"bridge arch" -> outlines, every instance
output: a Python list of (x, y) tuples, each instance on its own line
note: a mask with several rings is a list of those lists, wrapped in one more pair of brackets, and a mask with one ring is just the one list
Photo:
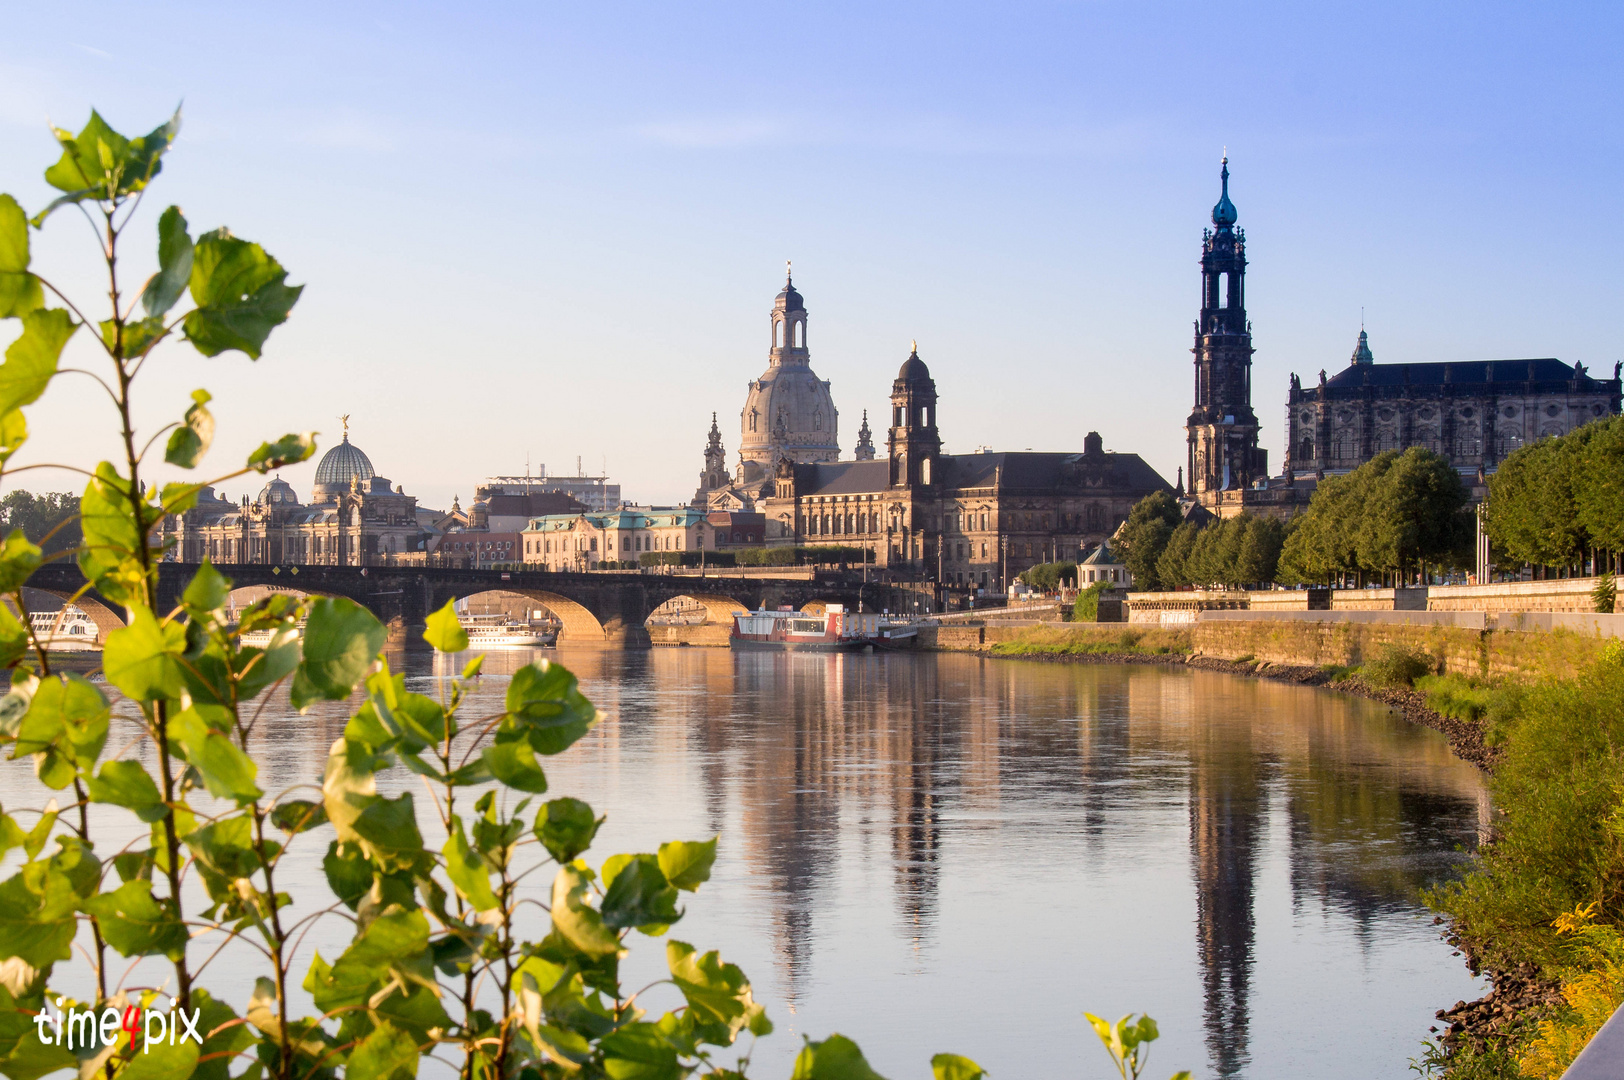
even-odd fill
[(470, 602), (483, 598), (488, 599), (505, 595), (519, 598), (540, 605), (550, 611), (561, 623), (560, 639), (579, 643), (604, 641), (608, 635), (605, 626), (590, 609), (576, 601), (555, 592), (522, 586), (483, 590), (459, 596), (457, 600)]
[(734, 614), (748, 610), (748, 604), (724, 594), (696, 592), (677, 594), (667, 599), (649, 615), (649, 621), (656, 619), (668, 605), (684, 606), (680, 602), (687, 601), (704, 610), (706, 624), (719, 624), (731, 626)]
[(45, 589), (26, 586), (21, 589), (24, 604), (29, 613), (40, 611), (58, 611), (69, 602), (82, 610), (96, 625), (99, 642), (105, 643), (108, 634), (126, 625), (124, 618), (112, 608), (93, 596), (86, 594), (73, 598), (73, 592), (54, 589)]

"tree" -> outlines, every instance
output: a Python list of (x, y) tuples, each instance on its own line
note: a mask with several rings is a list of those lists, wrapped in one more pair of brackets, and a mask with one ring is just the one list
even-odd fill
[(1162, 588), (1171, 588), (1192, 583), (1190, 561), (1202, 527), (1192, 522), (1183, 522), (1174, 529), (1155, 564), (1155, 579)]
[(1591, 545), (1615, 552), (1624, 551), (1624, 417), (1611, 417), (1585, 426), (1578, 430), (1590, 433), (1576, 452), (1576, 479), (1574, 497), (1580, 526), (1588, 533)]
[(1285, 535), (1285, 526), (1278, 519), (1259, 515), (1249, 520), (1237, 560), (1235, 574), (1237, 584), (1248, 586), (1274, 582)]
[(79, 496), (69, 493), (49, 493), (38, 495), (22, 490), (13, 490), (0, 499), (0, 530), (7, 532), (18, 529), (32, 542), (41, 546), (46, 554), (72, 550), (78, 546), (81, 536), (78, 520)]
[[(1577, 475), (1584, 456), (1581, 448), (1591, 435), (1583, 427), (1560, 438), (1549, 438), (1525, 445), (1509, 455), (1489, 481), (1489, 491), (1484, 510), (1484, 526), (1495, 549), (1515, 563), (1542, 566), (1565, 566), (1581, 560), (1590, 543), (1576, 497)], [(1596, 501), (1605, 507), (1605, 497)]]
[(1347, 475), (1321, 480), (1305, 511), (1284, 539), (1276, 576), (1284, 584), (1327, 583), (1349, 573), (1405, 576), (1411, 568), (1426, 563), (1460, 564), (1469, 558), (1471, 523), (1464, 509), (1468, 494), (1457, 473), (1442, 456), (1415, 446), (1403, 452), (1386, 451)]
[(1131, 510), (1128, 518), (1119, 531), (1115, 540), (1116, 553), (1129, 570), (1136, 590), (1153, 590), (1168, 586), (1158, 575), (1157, 564), (1173, 532), (1180, 524), (1182, 517), (1177, 501), (1167, 491), (1158, 491), (1144, 497)]

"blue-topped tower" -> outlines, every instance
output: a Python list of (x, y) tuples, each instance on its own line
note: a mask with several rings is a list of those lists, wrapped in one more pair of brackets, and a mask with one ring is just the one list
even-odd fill
[(1258, 423), (1250, 403), (1252, 342), (1251, 327), (1245, 311), (1245, 233), (1235, 227), (1239, 215), (1228, 191), (1229, 173), (1226, 154), (1221, 165), (1221, 196), (1211, 212), (1212, 228), (1204, 231), (1201, 261), (1202, 299), (1193, 348), (1195, 371), (1194, 406), (1187, 423), (1190, 493), (1210, 508), (1224, 501), (1219, 492), (1244, 490), (1267, 475), (1266, 452), (1257, 447)]

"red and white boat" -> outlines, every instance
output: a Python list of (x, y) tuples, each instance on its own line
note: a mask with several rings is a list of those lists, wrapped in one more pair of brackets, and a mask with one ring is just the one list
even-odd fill
[(831, 604), (821, 613), (804, 612), (788, 607), (735, 614), (729, 645), (734, 649), (827, 652), (853, 650), (872, 645), (879, 628), (880, 615), (846, 612), (843, 605)]

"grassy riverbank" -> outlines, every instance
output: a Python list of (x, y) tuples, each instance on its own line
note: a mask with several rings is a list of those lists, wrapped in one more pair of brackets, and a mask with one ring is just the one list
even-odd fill
[(1457, 755), (1489, 771), (1496, 816), (1495, 834), (1464, 878), (1431, 890), (1426, 897), (1473, 968), (1488, 975), (1495, 989), (1483, 998), (1439, 1013), (1449, 1027), (1418, 1063), (1424, 1075), (1459, 1080), (1556, 1079), (1624, 997), (1624, 644), (1559, 633), (1506, 635), (1476, 647), (1476, 655), (1495, 660), (1465, 674), (1423, 644), (1460, 647), (1459, 641), (1371, 641), (1361, 663), (1284, 664), (1250, 655), (1213, 655), (1190, 630), (1111, 626), (1066, 626), (1003, 631), (976, 651), (993, 656), (1057, 662), (1177, 664), (1333, 688), (1383, 701), (1414, 721), (1444, 731)]

